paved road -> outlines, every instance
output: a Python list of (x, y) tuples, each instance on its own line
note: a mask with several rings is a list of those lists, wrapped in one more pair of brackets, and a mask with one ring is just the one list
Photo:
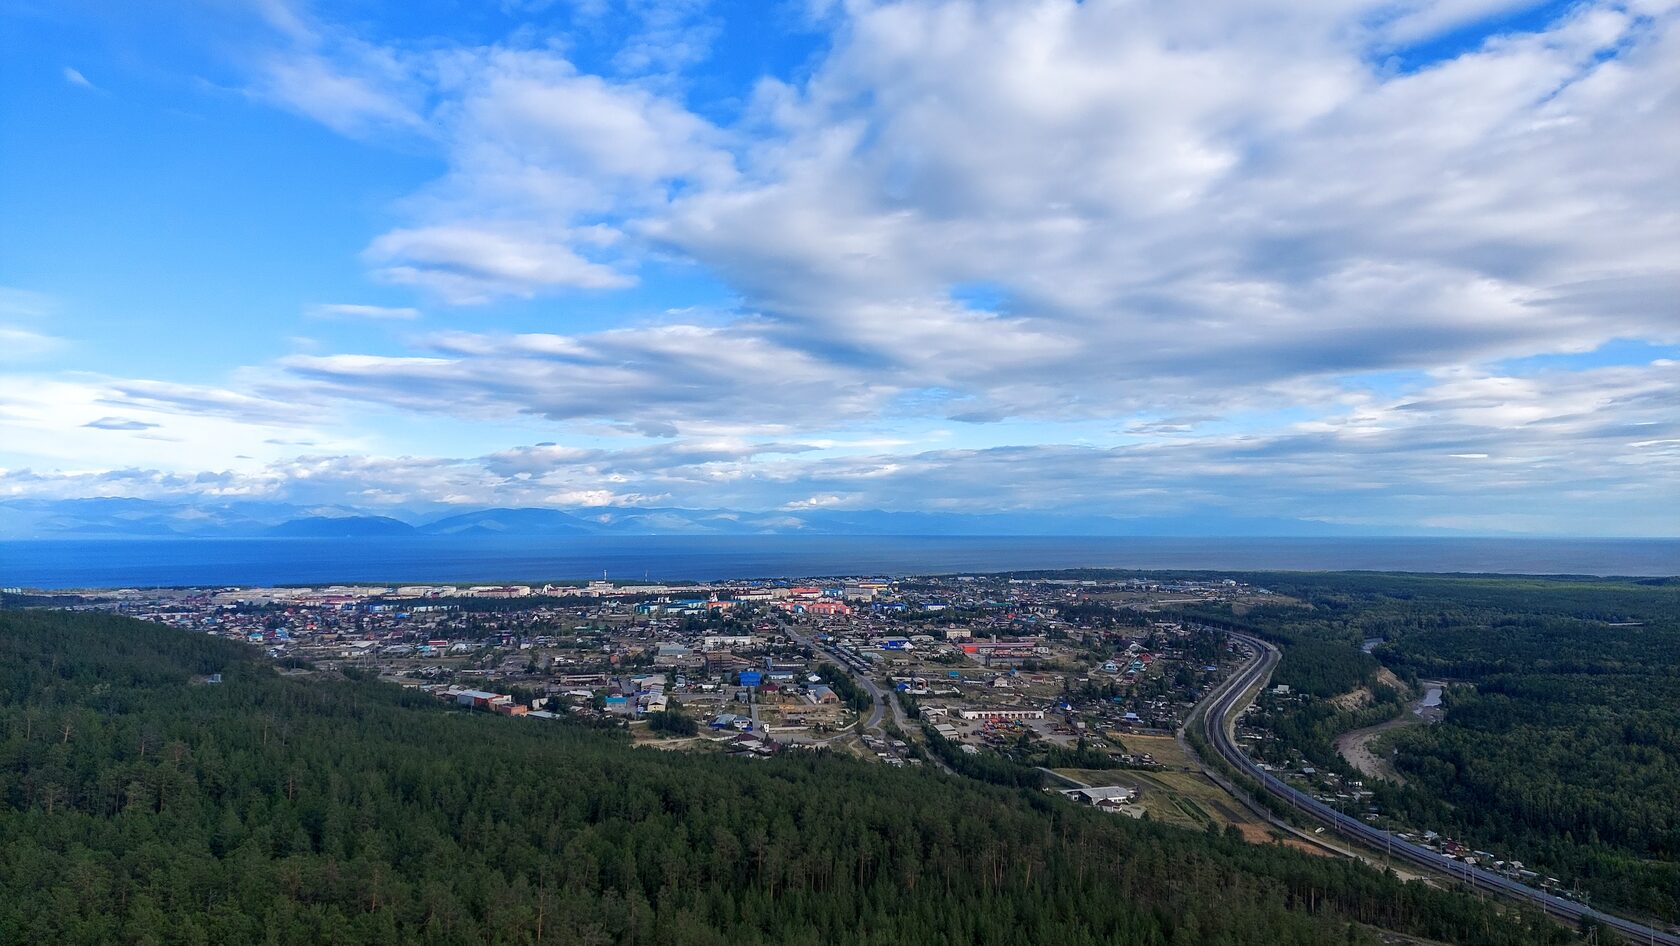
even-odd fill
[(866, 674), (859, 672), (848, 667), (848, 672), (866, 691), (872, 699), (872, 704), (869, 716), (862, 725), (862, 729), (869, 731), (878, 730), (881, 726), (888, 698), (878, 685)]
[[(891, 709), (894, 721), (900, 730), (908, 734), (912, 728), (895, 691), (884, 690), (866, 673), (855, 668), (845, 655), (823, 645), (797, 629), (790, 627), (787, 633), (801, 644), (816, 653), (827, 655), (870, 695), (872, 702), (871, 711), (858, 728), (860, 732), (880, 731), (887, 706)], [(935, 755), (929, 754), (927, 759), (944, 772), (954, 775), (958, 774)], [(847, 735), (843, 732), (815, 742), (826, 744)]]
[(1280, 657), (1275, 647), (1257, 638), (1233, 633), (1232, 638), (1262, 654), (1220, 688), (1200, 719), (1208, 741), (1223, 758), (1259, 784), (1263, 790), (1290, 803), (1295, 810), (1341, 834), (1412, 864), (1479, 889), (1534, 905), (1549, 914), (1576, 922), (1598, 922), (1615, 930), (1629, 941), (1654, 946), (1680, 946), (1680, 933), (1640, 923), (1561, 898), (1484, 869), (1467, 865), (1421, 846), (1409, 843), (1322, 803), (1260, 769), (1237, 746), (1233, 737), (1236, 716), (1253, 700), (1253, 693), (1265, 685)]
[[(828, 656), (872, 697), (871, 711), (860, 727), (860, 731), (870, 731), (879, 729), (883, 720), (888, 697), (870, 677), (851, 666), (845, 658), (795, 627), (789, 627), (786, 633), (795, 640), (815, 653)], [(895, 720), (903, 727), (902, 709), (894, 698), (892, 702)], [(840, 733), (817, 742), (827, 743), (842, 737), (846, 734)]]
[(817, 653), (827, 655), (860, 686), (868, 693), (872, 700), (870, 713), (860, 727), (862, 731), (880, 730), (888, 704), (892, 709), (895, 722), (903, 729), (908, 724), (895, 694), (882, 690), (869, 675), (855, 668), (846, 656), (819, 642), (795, 628), (788, 628), (787, 633), (802, 645)]

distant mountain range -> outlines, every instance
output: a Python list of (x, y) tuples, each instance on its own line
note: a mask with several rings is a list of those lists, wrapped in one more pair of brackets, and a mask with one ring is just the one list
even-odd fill
[[(820, 510), (756, 512), (662, 507), (494, 508), (444, 515), (422, 511), (399, 511), (388, 516), (339, 505), (312, 506), (244, 501), (215, 504), (180, 504), (138, 499), (101, 498), (65, 500), (0, 500), (0, 538), (240, 538), (273, 537), (314, 538), (424, 536), (741, 535), (756, 534), (1014, 536), (1032, 535), (1242, 537), (1326, 537), (1374, 534), (1369, 530), (1307, 520), (1234, 516), (1218, 512), (1168, 517), (1129, 517), (1020, 512), (975, 514), (870, 510)], [(1412, 534), (1443, 535), (1448, 532), (1413, 530)]]

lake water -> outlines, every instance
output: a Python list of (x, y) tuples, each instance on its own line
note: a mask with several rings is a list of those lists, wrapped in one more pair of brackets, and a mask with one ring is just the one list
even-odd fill
[(1680, 540), (1605, 540), (1369, 538), (1306, 539), (837, 536), (591, 536), (545, 538), (404, 536), (357, 539), (33, 540), (0, 542), (0, 587), (59, 588), (193, 585), (265, 585), (340, 582), (520, 582), (597, 578), (673, 580), (835, 575), (900, 575), (1081, 567), (1241, 570), (1372, 570), (1650, 576), (1680, 576)]

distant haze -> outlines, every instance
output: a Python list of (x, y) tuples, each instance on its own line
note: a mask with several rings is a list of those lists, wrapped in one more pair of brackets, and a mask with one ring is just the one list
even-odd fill
[(1593, 540), (1385, 538), (1235, 538), (900, 536), (634, 536), (500, 537), (483, 535), (261, 539), (0, 541), (0, 586), (54, 588), (152, 586), (316, 584), (341, 581), (404, 582), (552, 581), (597, 578), (672, 580), (848, 575), (899, 575), (1086, 567), (1149, 569), (1305, 570), (1375, 569), (1432, 572), (1680, 576), (1680, 540)]
[[(613, 535), (935, 535), (1186, 536), (1336, 536), (1370, 534), (1368, 530), (1314, 521), (1212, 514), (1155, 517), (1082, 516), (1038, 512), (984, 513), (814, 509), (769, 512), (661, 507), (500, 508), (379, 515), (345, 506), (299, 506), (277, 503), (245, 502), (193, 505), (126, 499), (0, 500), (0, 538), (347, 538), (434, 536), (466, 538)], [(1424, 528), (1390, 534), (1450, 534), (1450, 530)]]

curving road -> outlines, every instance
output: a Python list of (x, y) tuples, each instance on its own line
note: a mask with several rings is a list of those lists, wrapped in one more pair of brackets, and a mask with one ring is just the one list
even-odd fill
[[(871, 696), (872, 706), (869, 717), (860, 719), (859, 733), (880, 729), (886, 708), (890, 706), (895, 724), (906, 733), (913, 730), (895, 691), (882, 689), (872, 678), (866, 666), (837, 648), (822, 644), (810, 636), (790, 627), (787, 632), (792, 638), (815, 653), (830, 657)], [(957, 778), (959, 774), (936, 755), (928, 753), (927, 760), (946, 774)], [(844, 737), (850, 730), (836, 734), (818, 742), (826, 745)]]
[(1538, 906), (1548, 914), (1575, 922), (1598, 922), (1617, 931), (1630, 942), (1652, 946), (1680, 946), (1680, 936), (1672, 931), (1645, 925), (1562, 898), (1482, 868), (1471, 866), (1397, 837), (1318, 801), (1259, 768), (1235, 744), (1233, 733), (1236, 716), (1252, 701), (1254, 693), (1268, 680), (1280, 657), (1276, 647), (1248, 635), (1232, 633), (1231, 638), (1245, 644), (1261, 656), (1229, 679), (1207, 704), (1201, 720), (1205, 737), (1222, 758), (1259, 784), (1266, 792), (1286, 801), (1296, 810), (1339, 833), (1416, 865), (1485, 891)]
[(800, 644), (833, 660), (866, 691), (873, 701), (869, 715), (861, 723), (859, 731), (864, 732), (880, 729), (886, 709), (890, 703), (896, 725), (903, 729), (907, 727), (907, 722), (896, 696), (881, 689), (870, 676), (866, 667), (860, 665), (857, 660), (830, 646), (820, 643), (811, 636), (803, 633), (794, 627), (788, 627), (785, 632)]

